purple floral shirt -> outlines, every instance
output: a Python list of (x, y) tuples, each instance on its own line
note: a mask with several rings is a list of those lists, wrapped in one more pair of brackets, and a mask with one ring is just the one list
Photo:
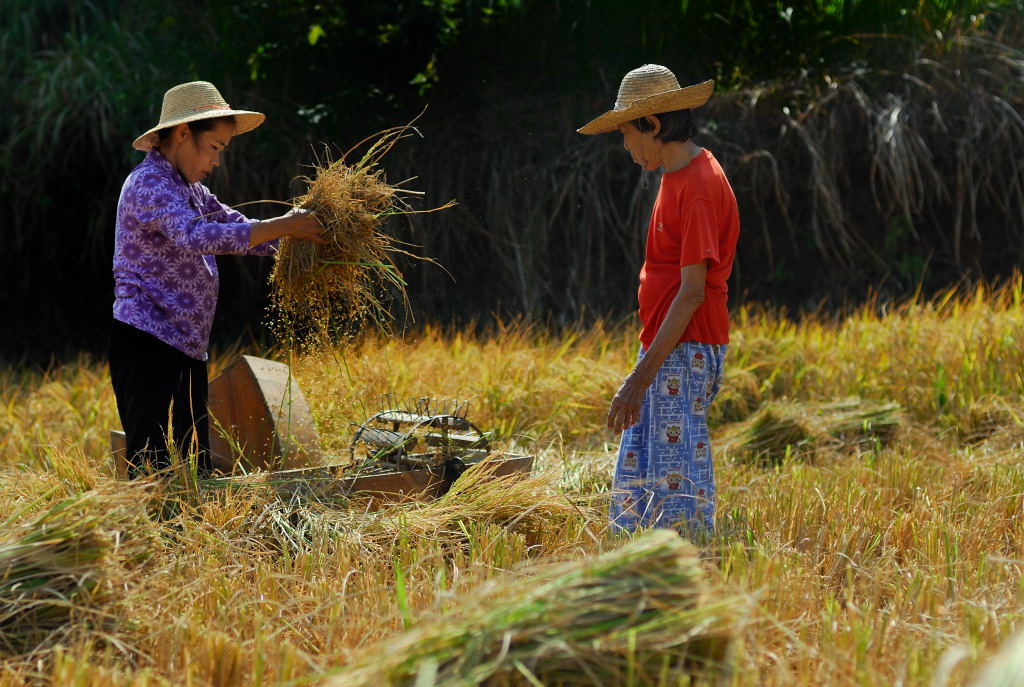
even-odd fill
[(278, 241), (268, 242), (249, 248), (251, 220), (224, 205), (202, 183), (187, 184), (155, 147), (128, 176), (122, 188), (117, 208), (113, 273), (115, 283), (113, 313), (115, 319), (146, 332), (193, 358), (206, 361), (208, 341), (216, 305), (219, 283), (215, 254), (274, 255)]

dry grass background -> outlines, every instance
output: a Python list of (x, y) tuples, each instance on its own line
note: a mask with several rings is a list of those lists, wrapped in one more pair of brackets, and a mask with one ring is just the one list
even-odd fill
[[(101, 531), (120, 543), (128, 531), (147, 544), (147, 557), (112, 546), (96, 569), (97, 583), (68, 610), (71, 624), (32, 650), (8, 651), (0, 662), (0, 685), (301, 684), (327, 679), (376, 642), (387, 646), (405, 626), (422, 627), (482, 584), (539, 559), (580, 560), (620, 545), (604, 531), (603, 507), (614, 458), (614, 438), (599, 427), (606, 402), (635, 353), (632, 327), (619, 323), (559, 334), (513, 323), (475, 336), (428, 326), (402, 340), (366, 339), (348, 350), (291, 361), (329, 449), (344, 452), (354, 423), (373, 410), (380, 395), (471, 397), (473, 422), (538, 455), (538, 472), (529, 482), (468, 485), (460, 497), (429, 505), (406, 504), (373, 514), (352, 503), (284, 502), (264, 486), (205, 494), (155, 485), (142, 497), (110, 479), (106, 433), (117, 421), (104, 365), (86, 357), (44, 372), (9, 366), (0, 373), (0, 521), (6, 521), (1, 541), (66, 498), (108, 502)], [(703, 547), (702, 566), (712, 597), (746, 599), (726, 685), (952, 685), (969, 684), (1021, 624), (1024, 554), (1024, 364), (1024, 289), (1019, 277), (1006, 284), (893, 306), (872, 303), (843, 315), (799, 318), (753, 307), (736, 310), (726, 390), (712, 409), (719, 486), (719, 537)], [(901, 405), (900, 426), (886, 441), (827, 444), (812, 452), (794, 451), (767, 465), (728, 455), (722, 438), (768, 403), (800, 407), (853, 397)]]

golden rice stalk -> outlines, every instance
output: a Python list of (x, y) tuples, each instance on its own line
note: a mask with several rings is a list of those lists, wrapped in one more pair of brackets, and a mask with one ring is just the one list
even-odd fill
[(367, 648), (356, 661), (327, 684), (350, 687), (427, 684), (447, 687), (486, 684), (605, 685), (630, 684), (684, 684), (689, 674), (717, 673), (725, 668), (727, 650), (737, 629), (737, 599), (710, 600), (705, 590), (696, 549), (674, 532), (660, 529), (627, 543), (620, 548), (587, 560), (530, 566), (514, 574), (492, 579), (466, 596), (448, 613), (424, 620), (409, 631)]
[(896, 402), (880, 403), (867, 402), (855, 397), (834, 402), (821, 403), (770, 402), (765, 404), (747, 420), (732, 426), (723, 437), (724, 453), (737, 461), (778, 464), (786, 457), (812, 457), (821, 450), (830, 448), (838, 450), (853, 448), (866, 443), (885, 443), (891, 440), (901, 421), (901, 406)]
[[(361, 143), (337, 160), (331, 160), (329, 151), (314, 164), (315, 175), (306, 179), (307, 192), (293, 201), (296, 206), (314, 212), (323, 226), (328, 243), (321, 245), (286, 237), (281, 241), (270, 280), (273, 325), (282, 340), (292, 343), (330, 340), (351, 323), (369, 319), (385, 328), (391, 319), (385, 293), (392, 290), (405, 300), (405, 282), (392, 257), (396, 253), (411, 255), (380, 229), (388, 216), (415, 213), (404, 201), (403, 196), (421, 194), (388, 184), (379, 163), (397, 142), (413, 131), (411, 125), (385, 130)], [(368, 142), (368, 150), (354, 163), (348, 163), (353, 150)]]

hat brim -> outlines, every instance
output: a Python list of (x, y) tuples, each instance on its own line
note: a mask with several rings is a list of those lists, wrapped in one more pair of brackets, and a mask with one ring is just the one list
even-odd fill
[(133, 143), (133, 148), (145, 152), (156, 146), (159, 142), (158, 132), (163, 129), (194, 121), (227, 116), (234, 116), (236, 124), (234, 135), (239, 135), (251, 131), (261, 125), (265, 119), (265, 115), (259, 112), (228, 109), (216, 109), (173, 119), (167, 122), (160, 123), (135, 139)]
[(657, 94), (636, 100), (623, 109), (617, 110), (613, 109), (601, 115), (577, 130), (579, 133), (587, 135), (608, 133), (616, 130), (620, 124), (649, 115), (700, 107), (708, 101), (714, 89), (714, 80), (708, 80), (699, 84)]

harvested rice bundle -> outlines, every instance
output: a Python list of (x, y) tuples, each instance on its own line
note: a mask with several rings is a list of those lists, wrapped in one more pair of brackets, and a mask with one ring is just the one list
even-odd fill
[(826, 449), (842, 450), (869, 443), (890, 441), (901, 422), (901, 406), (896, 402), (884, 403), (863, 402), (857, 397), (836, 402), (820, 403), (796, 403), (774, 402), (766, 403), (749, 419), (730, 428), (723, 437), (723, 449), (726, 454), (739, 461), (778, 464), (786, 456), (809, 458)]
[(436, 501), (424, 503), (408, 502), (383, 511), (374, 522), (363, 530), (362, 536), (367, 543), (387, 543), (400, 536), (419, 537), (460, 542), (467, 539), (463, 522), (488, 523), (504, 527), (523, 536), (528, 545), (537, 544), (564, 528), (570, 522), (599, 520), (600, 516), (584, 502), (577, 503), (556, 489), (558, 474), (541, 472), (526, 477), (519, 475), (493, 476), (497, 463), (484, 461), (471, 467), (456, 480), (449, 491)]
[(136, 530), (139, 523), (147, 523), (140, 488), (131, 488), (118, 493), (89, 492), (58, 502), (31, 521), (14, 527), (0, 541), (0, 651), (14, 653), (29, 652), (59, 629), (68, 625), (74, 618), (87, 616), (97, 600), (104, 574), (104, 564), (115, 548), (120, 555), (135, 558), (142, 556), (148, 547), (139, 534), (124, 536), (129, 529)]
[[(465, 550), (479, 529), (490, 529), (528, 546), (550, 551), (555, 542), (571, 547), (572, 532), (601, 531), (605, 518), (592, 504), (593, 498), (569, 496), (557, 490), (559, 475), (548, 471), (527, 476), (516, 474), (493, 476), (498, 464), (485, 460), (466, 469), (446, 495), (432, 501), (410, 500), (372, 505), (368, 495), (348, 492), (331, 470), (304, 471), (301, 478), (282, 478), (271, 473), (259, 473), (232, 480), (231, 487), (206, 491), (213, 504), (200, 517), (201, 522), (217, 522), (215, 536), (246, 542), (252, 556), (274, 551), (303, 552), (328, 542), (361, 548), (368, 556), (380, 555), (390, 561), (397, 542), (428, 540), (448, 551)], [(219, 520), (215, 514), (221, 501), (231, 501), (231, 512), (246, 511), (247, 517)]]
[(845, 446), (853, 446), (868, 442), (887, 443), (892, 440), (901, 423), (901, 404), (894, 402), (873, 403), (863, 401), (859, 398), (850, 398), (834, 402), (819, 404), (816, 411), (824, 420), (826, 429), (832, 437), (839, 440)]
[(725, 668), (726, 652), (736, 631), (737, 599), (710, 601), (704, 588), (698, 556), (693, 546), (671, 531), (661, 530), (645, 535), (615, 550), (588, 560), (527, 567), (517, 574), (492, 580), (460, 600), (453, 610), (366, 650), (353, 666), (336, 676), (330, 684), (347, 687), (426, 684), (442, 686), (515, 683), (557, 685), (681, 684), (689, 672), (713, 673)]
[(761, 398), (760, 381), (750, 369), (736, 368), (727, 368), (725, 382), (719, 394), (710, 408), (711, 419), (716, 423), (721, 422), (735, 422), (747, 419), (761, 404)]
[(997, 395), (986, 395), (977, 400), (970, 405), (968, 415), (965, 422), (961, 423), (961, 430), (966, 440), (970, 442), (980, 442), (1001, 433), (1020, 433), (1020, 429), (1024, 426), (1024, 413), (1019, 403), (1015, 403)]
[[(403, 196), (422, 194), (388, 184), (378, 164), (385, 154), (412, 130), (411, 125), (387, 130), (361, 143), (337, 160), (331, 160), (329, 153), (315, 163), (313, 178), (306, 178), (307, 192), (294, 201), (296, 206), (314, 212), (323, 226), (327, 244), (320, 245), (287, 237), (281, 241), (271, 276), (273, 324), (279, 335), (288, 342), (309, 342), (329, 339), (348, 323), (368, 318), (385, 327), (391, 318), (382, 292), (392, 289), (405, 299), (405, 283), (392, 257), (394, 253), (411, 255), (380, 229), (388, 216), (416, 213), (404, 201)], [(368, 142), (369, 148), (356, 163), (349, 165), (348, 160), (355, 149)]]

